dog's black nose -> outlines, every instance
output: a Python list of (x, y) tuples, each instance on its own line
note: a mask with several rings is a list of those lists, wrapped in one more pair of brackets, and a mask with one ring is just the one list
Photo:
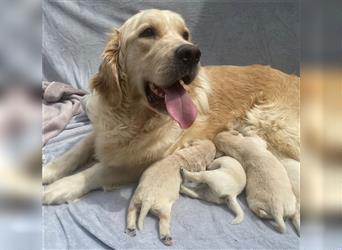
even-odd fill
[(188, 44), (185, 44), (180, 46), (176, 49), (175, 54), (176, 58), (184, 64), (189, 66), (193, 66), (196, 65), (199, 61), (201, 56), (201, 52), (196, 46)]

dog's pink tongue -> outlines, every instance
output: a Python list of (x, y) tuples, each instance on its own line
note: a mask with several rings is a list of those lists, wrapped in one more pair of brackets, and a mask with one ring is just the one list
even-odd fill
[(172, 118), (178, 122), (181, 128), (185, 129), (191, 126), (195, 120), (197, 115), (197, 109), (192, 100), (180, 83), (178, 83), (169, 88), (164, 89), (165, 95), (165, 102), (167, 111)]

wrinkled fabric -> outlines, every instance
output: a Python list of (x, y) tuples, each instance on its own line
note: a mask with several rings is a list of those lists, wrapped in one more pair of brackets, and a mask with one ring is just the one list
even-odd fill
[(42, 108), (43, 114), (43, 122), (42, 126), (43, 140), (43, 145), (45, 145), (49, 139), (59, 134), (65, 127), (74, 115), (81, 113), (82, 109), (81, 103), (81, 99), (86, 93), (84, 90), (76, 89), (67, 84), (58, 82), (43, 82), (43, 104)]

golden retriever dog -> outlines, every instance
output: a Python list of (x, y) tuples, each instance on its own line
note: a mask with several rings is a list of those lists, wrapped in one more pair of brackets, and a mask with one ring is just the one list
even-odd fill
[[(249, 128), (266, 140), (275, 155), (299, 160), (299, 78), (293, 75), (289, 75), (268, 66), (214, 66), (202, 67), (199, 63), (201, 52), (192, 42), (190, 32), (181, 16), (171, 11), (153, 9), (142, 11), (128, 19), (119, 29), (112, 31), (102, 54), (102, 62), (97, 73), (93, 77), (90, 82), (92, 92), (85, 102), (88, 115), (93, 125), (93, 131), (65, 154), (47, 164), (43, 169), (43, 184), (50, 184), (45, 187), (43, 198), (44, 204), (56, 204), (76, 199), (94, 189), (114, 187), (137, 181), (147, 167), (171, 154), (189, 140), (198, 139), (212, 139), (225, 128), (228, 123), (239, 121), (243, 127)], [(71, 175), (74, 170), (93, 159), (97, 162), (87, 169)]]

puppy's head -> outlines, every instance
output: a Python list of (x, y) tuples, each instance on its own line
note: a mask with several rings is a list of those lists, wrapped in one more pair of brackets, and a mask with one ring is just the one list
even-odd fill
[[(199, 49), (191, 42), (190, 32), (181, 16), (173, 12), (164, 10), (146, 10), (140, 12), (129, 19), (116, 31), (111, 34), (103, 55), (103, 62), (99, 74), (103, 71), (106, 76), (107, 84), (101, 87), (97, 83), (97, 88), (103, 91), (107, 97), (111, 95), (111, 91), (116, 91), (117, 97), (111, 98), (116, 105), (126, 93), (135, 99), (141, 100), (143, 104), (155, 112), (161, 113), (169, 115), (179, 123), (182, 128), (190, 127), (197, 115), (197, 110), (190, 96), (183, 86), (191, 84), (198, 72), (201, 53)], [(112, 71), (112, 76), (108, 76), (109, 72)], [(128, 86), (122, 86), (123, 82)]]
[(230, 156), (239, 160), (243, 151), (243, 142), (244, 138), (241, 134), (234, 130), (231, 131), (224, 131), (217, 134), (213, 141), (216, 146), (218, 151), (222, 152), (226, 155)]

